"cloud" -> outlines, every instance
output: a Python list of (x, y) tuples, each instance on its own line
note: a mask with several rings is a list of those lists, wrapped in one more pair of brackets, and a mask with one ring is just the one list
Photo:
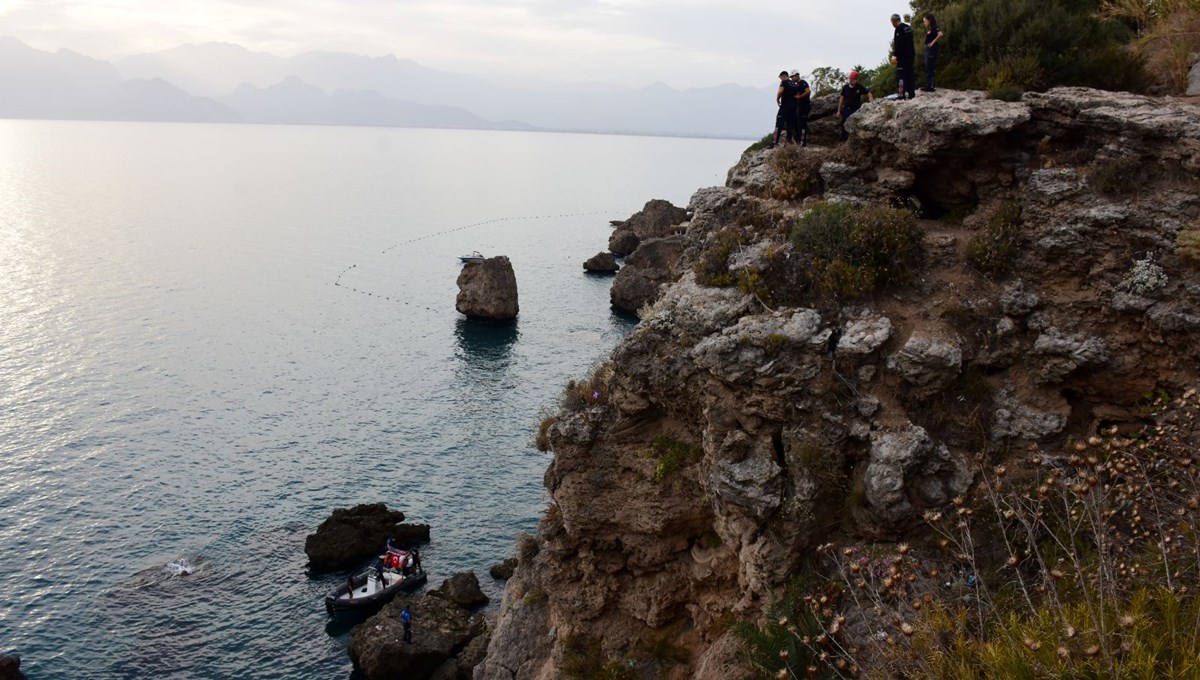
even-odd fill
[(104, 59), (169, 48), (185, 42), (225, 41), (286, 56), (310, 50), (345, 51), (375, 55), (392, 53), (437, 68), (461, 72), (493, 72), (511, 76), (637, 84), (663, 81), (675, 86), (771, 83), (780, 67), (808, 70), (821, 65), (875, 64), (886, 55), (891, 32), (887, 20), (896, 3), (879, 0), (807, 0), (759, 3), (725, 0), (315, 0), (299, 4), (283, 0), (0, 0), (0, 24), (5, 32), (44, 50), (66, 47)]

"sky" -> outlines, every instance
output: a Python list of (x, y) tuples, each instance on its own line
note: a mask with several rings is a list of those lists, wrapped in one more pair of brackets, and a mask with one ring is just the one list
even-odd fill
[(598, 82), (640, 87), (658, 81), (680, 88), (730, 83), (753, 86), (773, 85), (781, 68), (807, 73), (820, 66), (876, 65), (886, 57), (892, 34), (889, 15), (908, 12), (907, 0), (455, 0), (99, 0), (0, 0), (0, 36), (12, 36), (34, 47), (52, 51), (65, 48), (104, 60), (172, 48), (185, 43), (227, 42), (285, 57), (313, 50), (349, 52), (371, 56), (393, 54), (433, 68), (483, 77)]

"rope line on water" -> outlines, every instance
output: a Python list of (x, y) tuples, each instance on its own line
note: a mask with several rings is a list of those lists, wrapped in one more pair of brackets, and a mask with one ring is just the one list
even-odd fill
[[(385, 255), (398, 248), (429, 239), (473, 228), (506, 222), (569, 218), (609, 214), (611, 211), (593, 211), (587, 212), (562, 214), (556, 215), (541, 215), (521, 217), (500, 217), (451, 228), (427, 234), (396, 243), (380, 251), (380, 255)], [(440, 310), (383, 294), (357, 288), (342, 283), (342, 279), (351, 271), (359, 267), (357, 262), (344, 268), (338, 275), (333, 283), (334, 286), (363, 295), (434, 312), (439, 312)]]

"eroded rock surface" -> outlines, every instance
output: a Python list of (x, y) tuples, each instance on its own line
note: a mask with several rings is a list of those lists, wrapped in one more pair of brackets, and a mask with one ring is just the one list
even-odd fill
[(510, 261), (505, 255), (485, 259), (482, 263), (465, 264), (457, 280), (459, 291), (456, 302), (456, 310), (468, 317), (496, 321), (505, 321), (515, 319), (519, 312), (519, 304), (516, 278)]

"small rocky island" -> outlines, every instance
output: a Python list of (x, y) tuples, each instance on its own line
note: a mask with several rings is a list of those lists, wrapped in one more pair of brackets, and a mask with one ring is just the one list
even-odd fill
[(513, 268), (508, 256), (498, 256), (485, 259), (481, 262), (474, 262), (465, 264), (457, 280), (459, 291), (456, 301), (456, 310), (470, 318), (491, 321), (509, 321), (515, 319), (519, 312), (517, 284)]

